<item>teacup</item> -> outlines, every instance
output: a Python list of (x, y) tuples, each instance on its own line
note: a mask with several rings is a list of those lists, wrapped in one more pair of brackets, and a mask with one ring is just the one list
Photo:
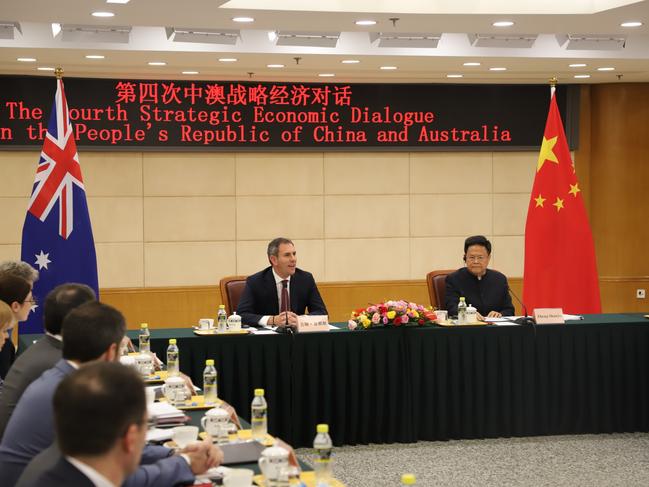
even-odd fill
[(140, 374), (140, 375), (147, 377), (153, 373), (153, 360), (150, 354), (144, 353), (133, 356), (136, 366)]
[(162, 391), (166, 399), (172, 404), (182, 403), (189, 399), (188, 391), (184, 380), (181, 377), (173, 376), (166, 379), (164, 384), (162, 387)]
[(201, 318), (203, 319), (199, 319), (198, 325), (200, 330), (206, 330), (213, 329), (214, 327), (214, 319), (208, 318)]
[(229, 316), (227, 320), (228, 330), (231, 331), (240, 331), (241, 329), (241, 322), (242, 324), (241, 316), (237, 315), (235, 311), (233, 314)]
[(251, 487), (254, 473), (252, 470), (246, 469), (229, 469), (225, 474), (223, 478), (223, 485), (226, 487)]
[(466, 311), (466, 319), (467, 323), (474, 323), (478, 321), (477, 316), (477, 309), (470, 304), (469, 304)]
[(261, 456), (258, 461), (260, 469), (267, 480), (273, 483), (279, 481), (282, 473), (287, 472), (289, 452), (284, 448), (275, 446), (264, 449), (261, 453)]
[(136, 369), (137, 370), (139, 370), (137, 366), (136, 362), (133, 356), (123, 355), (119, 359), (121, 364), (126, 366), (130, 366)]
[(172, 429), (172, 439), (176, 444), (180, 448), (184, 448), (191, 443), (197, 441), (199, 430), (198, 426), (179, 426)]
[(229, 438), (230, 420), (230, 415), (224, 408), (216, 407), (207, 411), (201, 420), (201, 425), (206, 432), (216, 439), (218, 443), (227, 442)]
[(436, 320), (438, 323), (442, 323), (446, 322), (448, 317), (448, 313), (447, 310), (435, 310)]

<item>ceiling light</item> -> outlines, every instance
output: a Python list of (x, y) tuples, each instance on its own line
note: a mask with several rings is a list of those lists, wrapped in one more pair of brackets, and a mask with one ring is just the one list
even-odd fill
[(16, 30), (22, 34), (22, 31), (19, 22), (12, 22), (0, 21), (0, 39), (6, 39), (13, 40), (15, 35)]
[(492, 26), (497, 27), (509, 27), (514, 25), (514, 22), (510, 21), (497, 21), (492, 23)]
[(111, 12), (93, 12), (91, 15), (95, 17), (103, 18), (107, 18), (114, 17), (115, 14)]
[(320, 77), (333, 77), (336, 75), (333, 73), (321, 73), (317, 75)]
[(380, 69), (383, 70), (395, 70), (398, 68), (395, 66), (381, 66)]
[(373, 20), (359, 20), (355, 22), (356, 25), (361, 26), (369, 26), (376, 25), (377, 22)]
[(574, 78), (581, 79), (590, 78), (590, 75), (588, 74), (580, 74), (578, 75), (574, 75)]
[(103, 55), (86, 55), (85, 58), (88, 59), (105, 59), (105, 56)]
[(342, 62), (340, 63), (344, 64), (356, 64), (360, 63), (360, 60), (352, 59), (348, 59), (340, 61)]
[(479, 62), (467, 62), (463, 63), (463, 66), (479, 66), (482, 64)]
[(625, 22), (620, 24), (621, 27), (628, 27), (626, 28), (634, 27), (638, 27), (643, 25), (643, 23), (639, 21), (628, 21), (630, 22)]
[(446, 77), (449, 78), (461, 78), (464, 76), (461, 74), (447, 74)]
[(219, 29), (197, 28), (173, 27), (165, 27), (167, 38), (173, 42), (211, 43), (216, 44), (235, 45), (240, 36), (240, 30), (236, 29)]
[(574, 68), (586, 67), (588, 65), (584, 63), (576, 63), (574, 64), (570, 64), (569, 67)]
[(129, 3), (130, 0), (106, 0), (106, 3), (111, 4), (125, 4)]
[(373, 43), (378, 40), (378, 47), (387, 48), (436, 48), (441, 38), (441, 34), (433, 33), (391, 33), (379, 32), (370, 34), (370, 42)]
[(275, 31), (269, 31), (268, 34), (268, 38), (270, 42), (274, 42), (277, 38), (277, 32)]
[(37, 70), (42, 71), (55, 71), (55, 68), (53, 67), (38, 67)]
[(539, 35), (535, 34), (498, 35), (492, 34), (468, 34), (469, 40), (472, 46), (477, 47), (502, 48), (531, 48)]
[(267, 67), (270, 68), (274, 68), (272, 69), (279, 68), (283, 68), (286, 66), (282, 64), (268, 64)]
[(221, 62), (236, 62), (239, 60), (236, 58), (219, 58), (218, 60)]
[(492, 71), (505, 71), (508, 69), (505, 67), (490, 67), (489, 70)]
[(200, 73), (197, 71), (182, 71), (182, 74), (187, 75), (195, 75)]
[(148, 65), (153, 66), (164, 66), (168, 63), (165, 62), (157, 61), (151, 61), (153, 62), (148, 62)]
[(565, 35), (555, 35), (560, 46), (565, 47), (566, 50), (617, 50), (625, 47), (626, 37), (621, 35), (570, 34)]
[(17, 61), (22, 62), (36, 62), (37, 59), (36, 58), (24, 57), (21, 57), (17, 58)]
[(254, 18), (250, 17), (236, 17), (232, 18), (232, 21), (242, 23), (250, 23), (254, 22)]
[(65, 42), (74, 42), (78, 43), (91, 42), (121, 43), (125, 44), (130, 42), (131, 26), (101, 26), (91, 25), (61, 24), (61, 40)]
[(56, 37), (61, 31), (61, 24), (59, 23), (52, 23), (51, 26), (52, 33), (53, 37)]
[(276, 46), (292, 46), (315, 47), (324, 47), (335, 48), (340, 37), (340, 32), (317, 32), (295, 31), (279, 31), (277, 34)]
[(616, 69), (613, 67), (600, 67), (596, 69), (599, 71), (613, 71)]

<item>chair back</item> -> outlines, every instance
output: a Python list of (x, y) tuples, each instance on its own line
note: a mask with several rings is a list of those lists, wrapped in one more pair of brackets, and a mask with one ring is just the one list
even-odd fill
[(237, 308), (241, 296), (246, 284), (246, 276), (229, 276), (221, 279), (219, 285), (222, 302), (225, 306), (228, 316), (232, 314)]
[(436, 270), (428, 273), (426, 277), (430, 301), (433, 308), (444, 309), (445, 307), (445, 301), (446, 287), (445, 282), (446, 276), (456, 271), (454, 270)]

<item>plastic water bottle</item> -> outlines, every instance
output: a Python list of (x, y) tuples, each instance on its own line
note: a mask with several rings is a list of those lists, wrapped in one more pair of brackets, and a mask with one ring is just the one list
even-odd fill
[(416, 483), (416, 478), (414, 474), (409, 474), (407, 473), (402, 475), (401, 480), (401, 484), (402, 486), (415, 485)]
[(177, 345), (177, 339), (173, 338), (169, 340), (169, 345), (166, 352), (167, 356), (167, 371), (169, 376), (178, 376), (180, 372), (179, 365), (179, 349)]
[(254, 390), (254, 397), (251, 404), (251, 428), (252, 438), (261, 442), (265, 439), (267, 432), (267, 403), (264, 397), (264, 389), (259, 388)]
[(150, 353), (150, 334), (147, 323), (141, 323), (140, 327), (139, 336), (139, 349), (140, 353)]
[(217, 400), (217, 372), (214, 366), (214, 359), (208, 359), (205, 361), (206, 366), (203, 373), (203, 392), (204, 396), (205, 404), (215, 404)]
[(330, 484), (332, 476), (331, 469), (331, 463), (332, 441), (329, 435), (329, 428), (328, 424), (317, 424), (317, 433), (314, 440), (313, 447), (315, 450), (316, 455), (314, 469), (315, 471), (316, 487), (328, 487)]
[(458, 310), (458, 317), (457, 324), (459, 325), (463, 325), (467, 324), (467, 303), (466, 305), (465, 297), (460, 297), (459, 299)]
[(217, 332), (222, 333), (227, 331), (227, 313), (224, 305), (220, 305), (217, 314)]

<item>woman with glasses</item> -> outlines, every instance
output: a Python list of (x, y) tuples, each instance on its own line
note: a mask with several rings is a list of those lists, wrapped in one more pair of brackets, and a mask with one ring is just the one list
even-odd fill
[(458, 303), (461, 296), (465, 297), (467, 304), (473, 305), (477, 310), (479, 319), (486, 317), (493, 317), (510, 316), (514, 314), (514, 309), (509, 292), (509, 287), (506, 276), (499, 272), (487, 268), (490, 259), (491, 249), (491, 243), (486, 237), (479, 235), (466, 238), (464, 245), (464, 255), (465, 267), (459, 269), (446, 277), (446, 287), (445, 304), (450, 316), (457, 315)]

